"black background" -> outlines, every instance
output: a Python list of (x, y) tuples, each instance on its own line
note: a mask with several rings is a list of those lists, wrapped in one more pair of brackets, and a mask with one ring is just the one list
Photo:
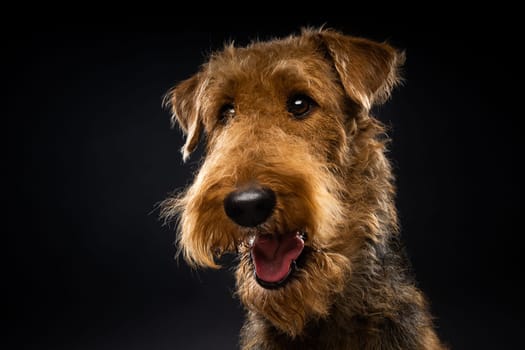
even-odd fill
[(256, 38), (264, 39), (287, 35), (306, 25), (332, 27), (348, 33), (385, 41), (406, 50), (405, 83), (387, 104), (375, 110), (376, 116), (390, 126), (392, 160), (398, 180), (398, 205), (404, 238), (420, 287), (429, 297), (440, 336), (455, 349), (517, 348), (524, 324), (522, 316), (521, 221), (522, 178), (521, 117), (519, 90), (519, 42), (514, 37), (518, 25), (508, 13), (487, 11), (483, 16), (466, 13), (459, 15), (430, 8), (417, 14), (383, 18), (364, 14), (253, 17), (227, 16), (203, 17), (177, 11), (154, 16), (66, 16), (25, 18), (3, 27), (3, 114), (8, 122), (3, 128), (5, 186), (8, 194), (3, 258), (9, 342), (28, 349), (235, 349), (243, 312), (233, 295), (234, 285), (231, 271), (192, 271), (175, 259), (174, 228), (162, 225), (155, 205), (172, 191), (185, 187), (197, 167), (198, 157), (183, 165), (179, 152), (183, 140), (180, 131), (170, 129), (169, 113), (160, 106), (163, 95), (172, 85), (194, 73), (210, 51), (218, 49), (230, 38), (241, 46)]

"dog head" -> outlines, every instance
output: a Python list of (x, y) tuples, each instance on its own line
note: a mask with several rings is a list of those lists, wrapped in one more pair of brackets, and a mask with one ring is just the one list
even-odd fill
[(397, 70), (405, 57), (389, 45), (344, 35), (335, 31), (305, 29), (300, 35), (238, 47), (231, 44), (211, 56), (196, 74), (182, 82), (169, 92), (167, 100), (173, 111), (173, 122), (179, 125), (187, 136), (182, 150), (184, 160), (194, 151), (200, 139), (205, 140), (205, 157), (192, 185), (182, 194), (164, 202), (163, 213), (166, 217), (178, 216), (180, 220), (179, 246), (186, 260), (193, 265), (216, 267), (215, 257), (227, 251), (240, 254), (240, 263), (236, 273), (239, 296), (249, 310), (262, 316), (282, 331), (292, 336), (299, 335), (308, 321), (328, 314), (334, 295), (341, 291), (350, 275), (357, 252), (367, 239), (380, 240), (386, 225), (395, 224), (395, 210), (390, 201), (393, 191), (389, 166), (383, 154), (384, 143), (378, 135), (383, 132), (380, 123), (369, 115), (372, 106), (385, 101), (398, 80)]

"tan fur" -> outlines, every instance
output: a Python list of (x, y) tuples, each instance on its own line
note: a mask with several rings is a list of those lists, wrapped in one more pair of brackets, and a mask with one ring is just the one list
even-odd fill
[[(221, 52), (212, 55), (197, 74), (177, 86), (169, 93), (168, 100), (174, 111), (173, 119), (187, 135), (183, 153), (185, 160), (196, 147), (202, 132), (206, 135), (206, 155), (192, 185), (183, 193), (164, 202), (162, 213), (166, 218), (179, 218), (178, 246), (190, 265), (219, 268), (214, 259), (225, 252), (238, 252), (240, 259), (236, 275), (238, 296), (249, 314), (242, 333), (241, 346), (246, 349), (443, 349), (434, 332), (424, 297), (410, 281), (392, 248), (398, 236), (392, 171), (385, 155), (386, 139), (381, 123), (369, 115), (371, 106), (386, 100), (398, 79), (397, 71), (405, 56), (386, 44), (348, 36), (331, 30), (304, 29), (301, 35), (265, 42), (255, 42), (244, 49), (229, 45)], [(302, 230), (308, 233), (306, 244), (310, 250), (305, 264), (283, 288), (266, 290), (255, 281), (247, 242), (256, 230), (281, 233)], [(240, 227), (227, 217), (223, 208), (224, 199), (230, 192), (254, 182), (272, 189), (277, 195), (276, 207), (270, 219), (256, 229)], [(307, 93), (318, 105), (305, 119), (294, 119), (286, 108), (287, 99), (294, 93)], [(234, 104), (236, 116), (226, 121), (220, 121), (219, 112), (224, 104)]]

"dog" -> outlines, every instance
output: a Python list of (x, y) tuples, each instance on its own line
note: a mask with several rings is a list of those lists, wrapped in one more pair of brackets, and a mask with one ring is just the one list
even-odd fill
[(285, 38), (253, 42), (245, 47), (237, 47), (231, 43), (209, 57), (198, 72), (169, 91), (165, 98), (172, 111), (172, 122), (179, 125), (186, 137), (182, 152), (185, 161), (203, 139), (205, 155), (193, 182), (186, 190), (165, 200), (160, 213), (167, 220), (178, 219), (178, 250), (190, 266), (219, 268), (218, 260), (225, 252), (238, 255), (236, 271), (236, 294), (246, 310), (246, 319), (241, 331), (240, 343), (241, 349), (371, 349), (446, 349), (437, 335), (425, 296), (415, 285), (401, 242), (394, 199), (395, 194), (394, 175), (385, 153), (388, 142), (383, 124), (371, 115), (371, 108), (386, 101), (400, 80), (398, 71), (404, 62), (404, 53), (387, 44), (350, 36), (332, 29), (306, 28)]

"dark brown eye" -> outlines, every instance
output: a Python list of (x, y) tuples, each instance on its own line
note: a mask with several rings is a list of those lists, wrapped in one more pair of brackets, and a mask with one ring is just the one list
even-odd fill
[(311, 112), (312, 108), (316, 105), (314, 101), (308, 96), (303, 94), (294, 95), (288, 100), (287, 105), (288, 112), (290, 112), (296, 118), (300, 119), (304, 118)]
[(223, 105), (219, 111), (219, 115), (218, 117), (220, 122), (227, 122), (227, 121), (235, 116), (235, 109), (233, 104), (232, 103), (228, 103)]

